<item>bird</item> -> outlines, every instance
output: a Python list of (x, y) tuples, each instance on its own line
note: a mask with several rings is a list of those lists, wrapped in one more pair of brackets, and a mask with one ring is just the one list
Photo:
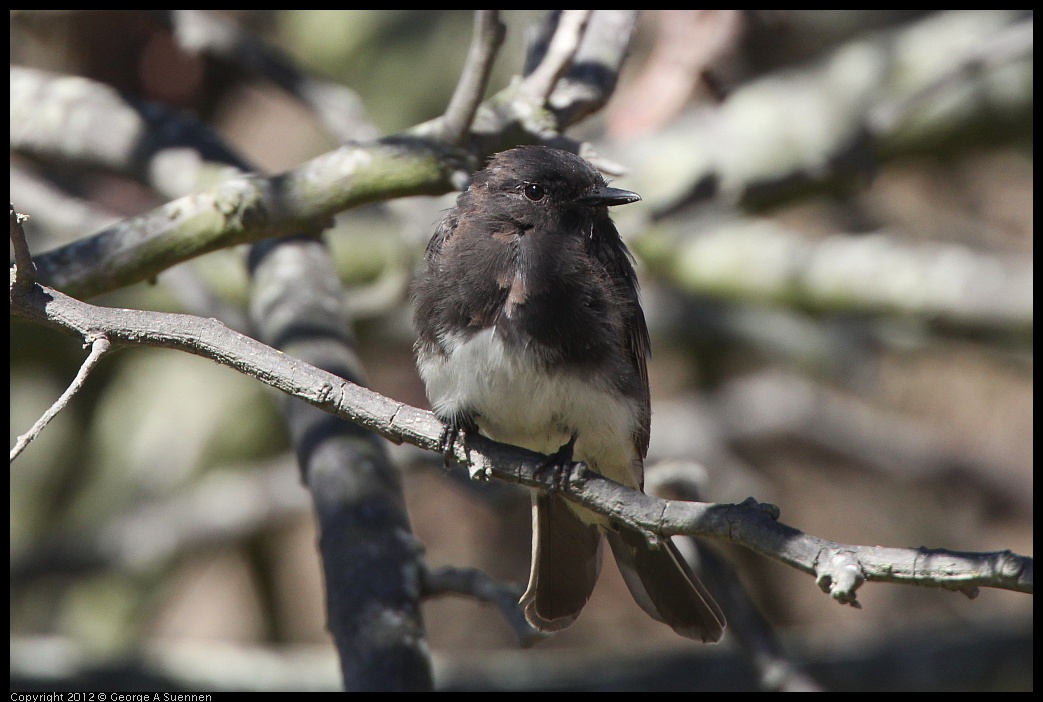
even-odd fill
[[(647, 366), (651, 343), (640, 301), (633, 259), (610, 217), (608, 208), (641, 200), (638, 194), (610, 186), (595, 167), (575, 153), (529, 144), (494, 154), (439, 222), (411, 286), (417, 367), (434, 413), (454, 431), (477, 432), (489, 438), (547, 454), (550, 462), (583, 461), (592, 470), (633, 489), (643, 490), (643, 465), (649, 443), (651, 412)], [(645, 612), (686, 638), (716, 643), (723, 635), (726, 617), (668, 537), (653, 547), (642, 535), (551, 491), (533, 491), (532, 556), (529, 584), (520, 602), (530, 624), (542, 632), (557, 632), (575, 622), (599, 578), (604, 534), (632, 597)]]

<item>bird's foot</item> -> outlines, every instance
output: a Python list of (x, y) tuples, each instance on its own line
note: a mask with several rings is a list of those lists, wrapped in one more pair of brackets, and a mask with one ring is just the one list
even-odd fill
[(454, 463), (458, 463), (455, 453), (455, 449), (458, 439), (463, 438), (465, 451), (468, 435), (478, 433), (478, 428), (474, 417), (467, 415), (461, 415), (453, 418), (445, 422), (445, 429), (442, 439), (442, 449), (444, 457), (444, 464), (447, 469)]
[(563, 486), (572, 464), (574, 449), (577, 438), (574, 433), (569, 441), (564, 444), (554, 453), (549, 455), (536, 469), (535, 476), (542, 480), (544, 475), (549, 471), (551, 475), (551, 490), (560, 490)]

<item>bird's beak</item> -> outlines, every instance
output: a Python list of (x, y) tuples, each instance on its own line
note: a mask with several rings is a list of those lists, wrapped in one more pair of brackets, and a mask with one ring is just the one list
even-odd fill
[(629, 191), (605, 186), (598, 188), (591, 192), (580, 197), (575, 200), (576, 204), (591, 206), (610, 206), (626, 204), (640, 201), (641, 197), (636, 193)]

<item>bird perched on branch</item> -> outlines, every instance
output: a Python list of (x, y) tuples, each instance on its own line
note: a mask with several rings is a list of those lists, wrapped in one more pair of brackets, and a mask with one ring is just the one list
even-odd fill
[[(634, 489), (643, 489), (643, 462), (649, 443), (650, 399), (646, 364), (650, 345), (631, 257), (609, 215), (608, 207), (640, 201), (638, 194), (609, 186), (596, 168), (574, 154), (546, 147), (526, 146), (496, 154), (443, 218), (427, 248), (425, 259), (414, 285), (417, 366), (436, 415), (455, 428), (551, 455), (551, 462), (562, 465), (574, 459), (585, 462), (592, 470)], [(557, 631), (574, 623), (590, 596), (600, 572), (603, 533), (635, 600), (651, 616), (688, 638), (712, 642), (720, 640), (725, 623), (721, 610), (668, 538), (655, 549), (641, 536), (552, 492), (534, 492), (532, 565), (528, 587), (522, 599), (528, 621), (542, 631)]]

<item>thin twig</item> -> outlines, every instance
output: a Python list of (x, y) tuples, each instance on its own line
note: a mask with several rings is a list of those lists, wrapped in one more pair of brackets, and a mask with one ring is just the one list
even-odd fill
[(12, 274), (11, 295), (22, 294), (32, 288), (36, 281), (36, 268), (31, 256), (26, 240), (22, 222), (28, 219), (28, 215), (17, 213), (12, 202), (10, 208), (10, 234), (15, 256), (15, 264)]
[(569, 67), (580, 45), (588, 22), (593, 10), (565, 10), (559, 19), (557, 27), (544, 56), (537, 67), (524, 79), (522, 89), (536, 105), (544, 105), (559, 79)]
[(505, 25), (500, 21), (498, 10), (477, 10), (475, 14), (473, 36), (467, 59), (459, 81), (445, 113), (442, 125), (444, 140), (449, 143), (463, 145), (478, 108), (483, 98), (494, 63), (504, 39), (506, 31)]
[(39, 435), (46, 426), (68, 403), (71, 399), (83, 386), (89, 374), (101, 359), (111, 348), (110, 342), (106, 336), (100, 336), (92, 340), (90, 353), (81, 366), (78, 373), (64, 393), (57, 400), (40, 418), (29, 431), (19, 437), (10, 452), (10, 461), (13, 462), (18, 455)]
[(497, 581), (479, 569), (446, 566), (438, 568), (425, 568), (423, 575), (424, 596), (451, 595), (455, 594), (473, 598), (495, 605), (500, 611), (506, 622), (512, 629), (521, 645), (527, 646), (547, 636), (528, 623), (518, 602), (522, 592), (522, 588)]

